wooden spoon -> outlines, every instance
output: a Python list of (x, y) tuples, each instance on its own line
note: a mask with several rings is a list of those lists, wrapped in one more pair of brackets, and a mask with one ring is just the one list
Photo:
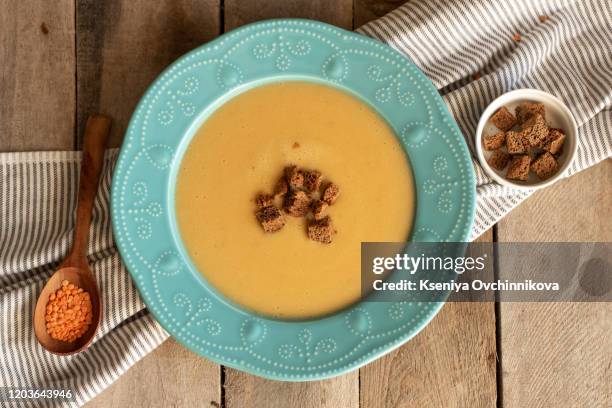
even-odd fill
[[(69, 254), (48, 281), (39, 296), (34, 313), (33, 322), (36, 337), (41, 345), (50, 352), (61, 355), (68, 355), (82, 351), (90, 344), (97, 330), (101, 317), (101, 302), (98, 288), (93, 274), (89, 267), (86, 256), (93, 206), (98, 187), (105, 147), (111, 124), (110, 118), (102, 115), (91, 115), (87, 120), (80, 176), (80, 180), (73, 246)], [(88, 292), (92, 303), (92, 322), (87, 331), (79, 338), (72, 342), (66, 342), (53, 339), (47, 332), (45, 319), (46, 307), (50, 295), (58, 290), (64, 279)]]

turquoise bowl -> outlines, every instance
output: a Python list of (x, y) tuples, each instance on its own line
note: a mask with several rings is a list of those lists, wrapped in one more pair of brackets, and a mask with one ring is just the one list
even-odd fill
[(315, 81), (350, 92), (372, 107), (388, 121), (407, 152), (414, 174), (417, 202), (411, 240), (422, 242), (463, 242), (469, 239), (475, 208), (475, 179), (468, 149), (460, 132), (434, 86), (412, 62), (386, 45), (366, 37), (315, 21), (284, 19), (256, 23), (239, 28), (181, 57), (161, 74), (148, 89), (133, 114), (114, 174), (112, 190), (112, 218), (115, 238), (124, 262), (148, 308), (164, 328), (184, 346), (218, 363), (271, 379), (301, 381), (329, 378), (359, 367), (403, 344), (421, 330), (437, 313), (445, 301), (445, 295), (428, 302), (360, 302), (340, 312), (321, 319), (305, 321), (282, 321), (261, 317), (233, 305), (216, 292), (195, 268), (184, 248), (177, 228), (174, 207), (174, 187), (181, 158), (195, 132), (211, 112), (231, 97), (264, 83), (292, 80)]

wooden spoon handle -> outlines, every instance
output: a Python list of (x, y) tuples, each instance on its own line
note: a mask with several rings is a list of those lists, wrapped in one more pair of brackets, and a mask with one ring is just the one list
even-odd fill
[(69, 256), (65, 259), (64, 266), (83, 266), (87, 264), (86, 259), (90, 226), (94, 201), (97, 193), (100, 176), (103, 164), (104, 152), (111, 125), (111, 119), (105, 115), (95, 114), (88, 118), (86, 125), (80, 175), (78, 199), (73, 246)]

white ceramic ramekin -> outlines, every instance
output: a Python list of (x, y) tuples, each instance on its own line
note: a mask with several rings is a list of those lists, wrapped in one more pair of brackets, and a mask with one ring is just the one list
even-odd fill
[[(550, 185), (562, 178), (576, 156), (577, 148), (577, 124), (573, 115), (567, 106), (558, 98), (546, 92), (534, 89), (517, 89), (504, 94), (492, 101), (482, 114), (478, 124), (475, 141), (478, 158), (483, 168), (490, 177), (500, 184), (522, 190), (530, 190), (539, 189)], [(510, 180), (505, 178), (505, 170), (500, 171), (491, 167), (487, 162), (492, 152), (484, 150), (482, 144), (483, 135), (493, 134), (500, 131), (490, 122), (490, 118), (500, 107), (505, 106), (513, 113), (516, 106), (523, 101), (541, 102), (545, 107), (546, 113), (546, 120), (549, 126), (562, 129), (566, 135), (562, 153), (558, 158), (559, 168), (556, 174), (545, 180), (541, 180), (531, 172), (527, 181)]]

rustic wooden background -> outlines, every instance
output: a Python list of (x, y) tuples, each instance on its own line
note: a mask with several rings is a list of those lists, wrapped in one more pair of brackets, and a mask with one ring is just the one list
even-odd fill
[[(141, 361), (87, 406), (98, 407), (275, 407), (612, 407), (612, 304), (447, 304), (429, 326), (414, 339), (396, 351), (352, 373), (327, 381), (294, 384), (269, 381), (216, 365), (184, 349), (171, 339)], [(85, 117), (96, 110), (114, 117), (112, 145), (119, 146), (130, 115), (148, 84), (176, 57), (224, 32), (252, 21), (277, 17), (302, 17), (320, 20), (351, 30), (404, 3), (399, 0), (0, 0), (0, 151), (70, 149), (79, 148)], [(607, 161), (534, 195), (480, 238), (484, 241), (612, 241), (612, 160)]]

